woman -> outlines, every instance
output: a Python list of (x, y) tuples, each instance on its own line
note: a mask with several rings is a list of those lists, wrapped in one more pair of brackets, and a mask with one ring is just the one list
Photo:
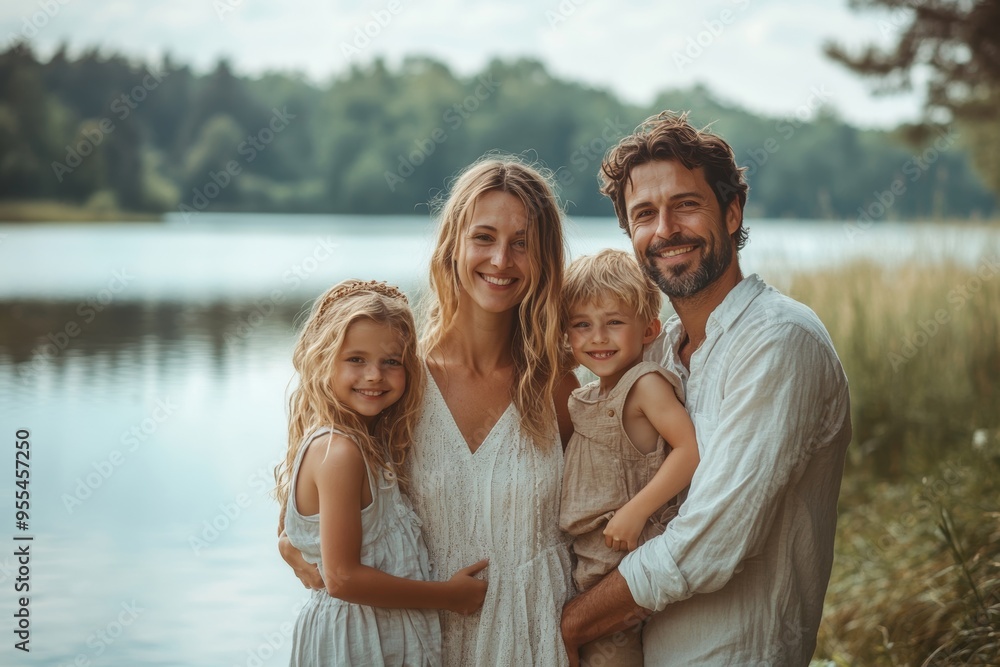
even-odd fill
[[(562, 342), (559, 309), (564, 250), (559, 207), (548, 181), (536, 170), (511, 158), (478, 161), (459, 176), (442, 208), (438, 242), (431, 261), (429, 306), (423, 345), (429, 377), (413, 450), (410, 486), (415, 508), (421, 518), (435, 578), (445, 578), (454, 565), (489, 558), (487, 596), (480, 614), (441, 613), (444, 665), (563, 665), (568, 663), (559, 628), (561, 610), (570, 590), (570, 562), (565, 540), (558, 528), (562, 449), (572, 430), (566, 406), (569, 393), (577, 386)], [(281, 553), (308, 587), (322, 583), (283, 538)]]

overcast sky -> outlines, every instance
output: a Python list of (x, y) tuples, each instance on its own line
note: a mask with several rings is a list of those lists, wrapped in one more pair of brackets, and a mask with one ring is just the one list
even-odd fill
[(611, 90), (630, 101), (648, 105), (658, 91), (702, 82), (720, 98), (761, 113), (791, 115), (821, 97), (855, 125), (888, 127), (919, 115), (920, 96), (873, 97), (868, 84), (823, 56), (822, 44), (831, 38), (853, 47), (869, 42), (889, 43), (898, 32), (901, 19), (885, 13), (852, 14), (845, 0), (725, 0), (717, 2), (679, 2), (668, 0), (513, 0), (508, 2), (443, 0), (206, 0), (5, 0), (0, 8), (0, 39), (5, 49), (16, 36), (28, 36), (41, 54), (48, 55), (62, 41), (75, 50), (95, 45), (158, 62), (163, 53), (207, 71), (221, 57), (228, 57), (238, 72), (249, 74), (270, 70), (300, 71), (320, 83), (345, 70), (351, 62), (367, 62), (379, 55), (396, 64), (407, 54), (432, 55), (462, 74), (474, 73), (493, 57), (529, 56), (543, 61), (554, 75)]

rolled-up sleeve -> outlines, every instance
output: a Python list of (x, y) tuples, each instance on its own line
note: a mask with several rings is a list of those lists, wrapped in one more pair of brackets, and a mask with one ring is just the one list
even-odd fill
[[(668, 525), (666, 532), (628, 555), (618, 567), (636, 602), (643, 607), (655, 611), (699, 593), (708, 593), (722, 588), (740, 568), (743, 560), (760, 554), (771, 530), (778, 507), (814, 453), (839, 431), (849, 406), (845, 380), (830, 343), (795, 322), (781, 322), (758, 328), (753, 334), (742, 336), (738, 346), (727, 352), (728, 360), (705, 369), (705, 376), (696, 380), (717, 387), (703, 405), (691, 407), (702, 457), (678, 516)], [(690, 382), (696, 382), (694, 370)]]

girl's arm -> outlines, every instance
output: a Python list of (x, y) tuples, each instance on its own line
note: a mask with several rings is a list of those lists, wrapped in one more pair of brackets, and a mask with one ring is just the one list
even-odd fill
[(635, 406), (665, 440), (672, 450), (650, 482), (614, 515), (604, 530), (607, 547), (621, 551), (631, 551), (638, 547), (638, 538), (646, 522), (654, 512), (689, 485), (700, 459), (697, 446), (694, 426), (684, 407), (677, 398), (670, 383), (658, 373), (650, 373), (641, 377), (632, 388), (628, 401), (635, 401)]
[(488, 561), (484, 560), (460, 570), (448, 582), (432, 582), (400, 578), (360, 564), (362, 537), (361, 514), (362, 485), (368, 484), (364, 459), (356, 444), (347, 437), (334, 434), (323, 457), (312, 476), (315, 481), (319, 497), (320, 535), (324, 582), (330, 595), (348, 602), (386, 608), (420, 608), (445, 609), (465, 614), (471, 613), (481, 608), (488, 583), (473, 576), (487, 566)]

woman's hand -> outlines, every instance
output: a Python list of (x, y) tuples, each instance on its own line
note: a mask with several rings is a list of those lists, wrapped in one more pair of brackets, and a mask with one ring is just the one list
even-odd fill
[(459, 570), (450, 578), (447, 584), (452, 590), (453, 603), (446, 608), (451, 611), (465, 615), (476, 612), (482, 607), (489, 583), (474, 576), (489, 565), (488, 559), (484, 559), (474, 564)]
[(299, 550), (292, 545), (286, 533), (282, 532), (279, 538), (278, 546), (280, 555), (293, 570), (295, 574), (306, 588), (316, 590), (325, 590), (325, 585), (323, 579), (317, 566), (306, 561)]
[(607, 546), (615, 551), (632, 551), (638, 547), (638, 539), (649, 517), (644, 515), (640, 512), (633, 510), (626, 503), (609, 521), (603, 532)]

